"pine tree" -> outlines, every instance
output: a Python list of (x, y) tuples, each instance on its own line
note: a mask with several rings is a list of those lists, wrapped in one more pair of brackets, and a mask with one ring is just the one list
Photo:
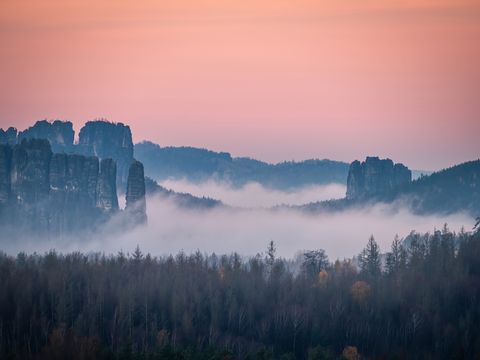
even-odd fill
[(276, 247), (274, 242), (272, 241), (270, 241), (268, 245), (267, 252), (266, 261), (269, 266), (272, 267), (275, 261), (276, 253)]
[(304, 253), (304, 260), (302, 264), (302, 269), (305, 275), (310, 276), (318, 276), (319, 272), (326, 269), (329, 263), (327, 255), (323, 249), (308, 251)]
[(360, 270), (361, 268), (362, 273), (366, 274), (370, 276), (378, 276), (381, 272), (381, 261), (379, 247), (374, 238), (373, 235), (371, 235), (366, 246), (358, 258), (359, 262)]
[(391, 248), (391, 252), (386, 254), (386, 269), (389, 274), (393, 274), (400, 269), (404, 268), (406, 264), (407, 256), (402, 240), (396, 235), (392, 243)]

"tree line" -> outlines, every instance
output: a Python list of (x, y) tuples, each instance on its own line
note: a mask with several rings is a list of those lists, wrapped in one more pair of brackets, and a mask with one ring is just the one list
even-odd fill
[(389, 252), (382, 254), (373, 236), (368, 241), (363, 251), (353, 259), (330, 261), (323, 250), (305, 251), (297, 262), (276, 257), (275, 243), (271, 242), (265, 253), (247, 259), (235, 254), (219, 256), (198, 253), (155, 258), (137, 248), (132, 254), (119, 253), (115, 255), (49, 252), (43, 255), (19, 253), (16, 257), (0, 254), (0, 359), (328, 359), (472, 359), (480, 357), (480, 233), (478, 223), (473, 232), (453, 233), (446, 226), (441, 230), (423, 234), (413, 232), (404, 238), (395, 237)]

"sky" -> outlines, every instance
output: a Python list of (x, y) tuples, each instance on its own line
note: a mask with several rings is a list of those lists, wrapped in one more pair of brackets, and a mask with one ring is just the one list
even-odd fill
[(433, 170), (480, 157), (480, 65), (480, 1), (476, 0), (169, 0), (1, 0), (0, 8), (0, 127), (15, 126), (21, 130), (40, 118), (73, 120), (77, 131), (88, 119), (101, 118), (130, 124), (135, 141), (152, 140), (162, 145), (189, 145), (230, 152), (236, 156), (249, 156), (272, 162), (295, 159), (326, 158), (349, 161), (371, 155), (391, 158), (415, 168)]

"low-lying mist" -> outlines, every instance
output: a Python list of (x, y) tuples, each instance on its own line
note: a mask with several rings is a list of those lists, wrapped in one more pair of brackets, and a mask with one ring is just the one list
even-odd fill
[(276, 243), (278, 256), (290, 258), (301, 250), (324, 248), (331, 260), (350, 257), (358, 254), (367, 242), (369, 236), (373, 234), (383, 251), (388, 251), (395, 234), (405, 237), (412, 230), (425, 232), (440, 228), (447, 222), (451, 230), (459, 231), (463, 225), (468, 231), (473, 227), (474, 219), (466, 214), (457, 214), (446, 216), (417, 216), (404, 209), (399, 210), (390, 205), (378, 205), (366, 208), (334, 213), (306, 214), (297, 210), (287, 209), (274, 210), (262, 209), (237, 209), (220, 207), (209, 210), (191, 210), (179, 207), (170, 200), (161, 197), (149, 198), (148, 205), (149, 224), (145, 226), (138, 227), (128, 232), (114, 231), (120, 226), (115, 218), (96, 235), (81, 239), (73, 238), (42, 240), (26, 237), (21, 241), (11, 241), (2, 235), (0, 249), (14, 255), (21, 251), (30, 252), (43, 252), (52, 249), (63, 252), (74, 251), (116, 253), (121, 250), (131, 253), (138, 243), (143, 252), (148, 252), (155, 256), (173, 254), (182, 251), (189, 253), (198, 250), (202, 252), (219, 254), (237, 252), (243, 255), (254, 255), (265, 251), (268, 242), (272, 240)]
[(342, 184), (313, 185), (301, 188), (286, 190), (270, 189), (265, 187), (258, 183), (252, 182), (238, 188), (233, 187), (226, 183), (222, 183), (212, 180), (201, 183), (194, 183), (183, 180), (166, 180), (159, 183), (164, 187), (177, 192), (188, 193), (200, 197), (209, 197), (214, 199), (221, 200), (224, 204), (236, 207), (254, 208), (263, 207), (270, 207), (283, 204), (294, 205), (300, 205), (312, 202), (334, 199), (343, 198), (346, 192), (346, 186)]

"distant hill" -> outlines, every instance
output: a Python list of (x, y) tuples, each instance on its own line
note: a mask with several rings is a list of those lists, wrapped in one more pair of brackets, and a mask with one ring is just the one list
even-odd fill
[(200, 182), (210, 179), (228, 182), (234, 186), (241, 186), (249, 182), (257, 182), (267, 187), (278, 189), (286, 189), (311, 185), (319, 185), (333, 183), (340, 183), (345, 184), (347, 179), (349, 164), (337, 161), (312, 159), (300, 162), (291, 161), (274, 164), (264, 162), (249, 158), (234, 158), (227, 152), (216, 152), (204, 149), (189, 147), (162, 147), (151, 142), (143, 142), (135, 145), (135, 158), (142, 162), (145, 166), (146, 175), (159, 181), (171, 178), (178, 179), (183, 179), (193, 182)]
[(356, 199), (344, 199), (312, 203), (301, 206), (301, 209), (309, 211), (337, 211), (349, 208), (361, 207), (367, 204), (373, 204), (381, 202), (388, 203), (398, 202), (407, 206), (417, 214), (438, 213), (446, 214), (463, 211), (476, 216), (480, 216), (480, 160), (474, 160), (457, 165), (419, 178), (407, 184), (401, 185), (390, 191), (376, 194), (366, 198)]
[(385, 196), (385, 200), (390, 201), (401, 199), (405, 199), (410, 202), (410, 206), (417, 212), (441, 212), (446, 213), (460, 211), (468, 211), (476, 216), (480, 215), (480, 160), (476, 160), (463, 163), (441, 171), (433, 173), (428, 176), (423, 176), (414, 181), (410, 185), (400, 187), (391, 193)]

